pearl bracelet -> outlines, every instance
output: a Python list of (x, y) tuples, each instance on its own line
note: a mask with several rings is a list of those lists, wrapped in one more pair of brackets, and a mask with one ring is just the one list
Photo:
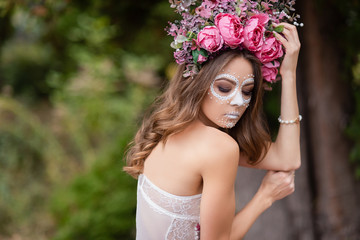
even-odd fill
[(282, 120), (280, 115), (278, 119), (278, 120), (280, 124), (291, 124), (298, 123), (302, 120), (302, 116), (300, 114), (296, 119), (292, 120)]

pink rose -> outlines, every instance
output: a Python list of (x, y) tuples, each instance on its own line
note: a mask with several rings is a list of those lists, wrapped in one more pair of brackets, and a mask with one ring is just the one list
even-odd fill
[(263, 65), (262, 68), (262, 73), (264, 80), (268, 81), (269, 82), (274, 82), (278, 73), (278, 68), (280, 65), (281, 64), (277, 61), (274, 61), (274, 63), (270, 62)]
[(264, 26), (268, 23), (269, 19), (269, 18), (268, 14), (262, 13), (258, 13), (260, 14), (257, 14), (251, 17), (251, 19), (253, 18), (257, 18), (259, 20), (259, 24), (263, 26)]
[(258, 14), (253, 16), (246, 22), (244, 29), (244, 46), (249, 50), (254, 52), (259, 51), (264, 43), (265, 24), (269, 21), (268, 15), (264, 14)]
[(234, 15), (222, 13), (221, 13), (216, 16), (215, 20), (215, 24), (219, 30), (222, 37), (225, 43), (232, 48), (235, 48), (239, 46), (244, 40), (244, 38), (242, 34), (243, 32), (243, 27), (240, 22), (240, 18)]
[(255, 53), (256, 57), (263, 63), (265, 63), (270, 62), (279, 58), (283, 56), (283, 51), (281, 43), (274, 37), (267, 38), (265, 44), (263, 44), (262, 49), (258, 52)]
[(217, 51), (221, 49), (223, 45), (223, 40), (217, 27), (213, 26), (207, 26), (200, 31), (197, 37), (197, 45), (211, 53)]

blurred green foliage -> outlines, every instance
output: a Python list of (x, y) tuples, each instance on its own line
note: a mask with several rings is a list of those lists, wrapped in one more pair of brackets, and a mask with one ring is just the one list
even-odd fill
[(1, 0), (0, 5), (0, 92), (0, 239), (20, 237), (26, 239), (134, 239), (135, 226), (136, 181), (122, 171), (124, 150), (138, 126), (144, 110), (153, 100), (163, 82), (171, 60), (170, 41), (163, 30), (174, 14), (166, 1), (65, 1), (54, 0), (44, 1), (15, 1)]

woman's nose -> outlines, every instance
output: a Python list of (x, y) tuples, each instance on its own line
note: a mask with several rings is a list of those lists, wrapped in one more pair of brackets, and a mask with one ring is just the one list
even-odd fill
[(237, 92), (232, 100), (231, 99), (230, 105), (237, 106), (241, 106), (245, 105), (245, 102), (240, 92)]

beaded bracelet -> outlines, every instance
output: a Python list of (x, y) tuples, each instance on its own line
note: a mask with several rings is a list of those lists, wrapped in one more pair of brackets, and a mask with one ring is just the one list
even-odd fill
[(300, 114), (296, 119), (292, 120), (282, 120), (280, 115), (278, 119), (278, 120), (280, 124), (291, 124), (298, 123), (302, 120), (302, 116)]

